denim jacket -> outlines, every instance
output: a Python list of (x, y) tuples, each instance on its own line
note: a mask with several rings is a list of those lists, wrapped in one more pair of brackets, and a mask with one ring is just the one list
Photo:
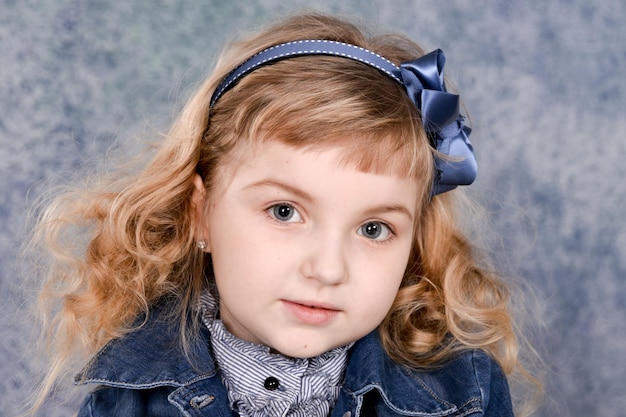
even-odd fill
[[(230, 417), (238, 415), (230, 409), (226, 390), (221, 381), (209, 344), (209, 331), (203, 327), (199, 338), (193, 341), (187, 355), (179, 348), (179, 328), (152, 313), (149, 320), (139, 329), (107, 344), (76, 377), (76, 384), (97, 384), (84, 403), (77, 417), (117, 416), (122, 417), (146, 417), (193, 416)], [(430, 417), (457, 416), (471, 416), (500, 417), (513, 416), (507, 381), (497, 364), (482, 351), (466, 351), (440, 367), (425, 371), (414, 370), (393, 362), (382, 349), (378, 334), (374, 331), (354, 344), (349, 353), (349, 359), (340, 395), (331, 413), (331, 417), (410, 416)]]

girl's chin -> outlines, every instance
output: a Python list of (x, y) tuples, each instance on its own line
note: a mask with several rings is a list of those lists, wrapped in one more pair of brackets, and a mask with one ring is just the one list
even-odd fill
[(280, 354), (288, 357), (305, 359), (315, 357), (349, 343), (350, 342), (334, 344), (320, 344), (319, 340), (314, 343), (307, 343), (305, 339), (300, 338), (298, 341), (291, 344), (286, 343), (284, 344), (277, 344), (274, 346), (270, 346), (270, 352)]

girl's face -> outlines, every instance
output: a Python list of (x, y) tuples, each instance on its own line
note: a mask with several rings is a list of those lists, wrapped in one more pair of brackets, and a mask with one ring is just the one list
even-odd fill
[[(311, 357), (357, 340), (376, 328), (387, 314), (399, 288), (408, 261), (416, 212), (418, 185), (416, 180), (362, 172), (339, 163), (340, 151), (336, 149), (317, 151), (290, 148), (273, 140), (259, 144), (257, 151), (236, 163), (226, 163), (224, 172), (229, 173), (228, 179), (219, 179), (218, 194), (206, 202), (210, 205), (197, 238), (208, 240), (207, 251), (211, 252), (216, 282), (220, 297), (220, 315), (228, 330), (240, 339), (268, 346), (285, 355), (296, 357)], [(195, 201), (204, 201), (202, 181), (196, 177)]]

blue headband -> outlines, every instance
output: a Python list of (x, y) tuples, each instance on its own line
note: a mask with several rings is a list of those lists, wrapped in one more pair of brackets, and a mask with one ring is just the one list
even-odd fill
[(314, 55), (326, 55), (342, 57), (358, 61), (375, 68), (403, 86), (411, 100), (420, 111), (423, 125), (431, 140), (431, 144), (443, 157), (434, 156), (437, 172), (432, 192), (433, 196), (453, 189), (460, 185), (469, 185), (476, 179), (477, 165), (473, 149), (468, 137), (471, 131), (464, 123), (464, 118), (460, 113), (460, 103), (459, 96), (446, 91), (443, 75), (445, 60), (444, 52), (438, 49), (413, 61), (404, 62), (399, 67), (376, 53), (354, 45), (326, 40), (302, 40), (275, 45), (256, 54), (244, 62), (224, 78), (215, 90), (210, 101), (211, 109), (222, 95), (231, 88), (243, 77), (261, 66), (291, 57)]

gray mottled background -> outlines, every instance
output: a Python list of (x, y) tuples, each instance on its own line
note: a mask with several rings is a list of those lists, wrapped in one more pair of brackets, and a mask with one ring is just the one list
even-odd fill
[[(624, 219), (626, 156), (624, 105), (626, 91), (626, 3), (622, 0), (575, 0), (485, 1), (467, 0), (343, 1), (209, 0), (110, 1), (92, 0), (0, 0), (0, 415), (15, 415), (11, 404), (32, 384), (34, 360), (23, 354), (29, 327), (13, 320), (30, 296), (18, 290), (24, 277), (17, 275), (16, 251), (23, 236), (25, 211), (46, 178), (65, 177), (86, 161), (99, 159), (116, 140), (120, 149), (134, 149), (124, 141), (147, 124), (163, 128), (194, 85), (209, 70), (220, 45), (239, 28), (250, 28), (303, 6), (366, 20), (378, 28), (405, 32), (430, 50), (440, 46), (448, 55), (447, 73), (456, 83), (473, 117), (473, 138), (481, 165), (480, 178), (471, 193), (485, 201), (500, 239), (492, 239), (503, 271), (531, 283), (545, 304), (541, 312), (548, 329), (534, 339), (547, 364), (547, 400), (538, 414), (548, 416), (620, 416), (626, 409), (626, 223)], [(45, 416), (69, 415), (73, 404), (47, 410)]]

